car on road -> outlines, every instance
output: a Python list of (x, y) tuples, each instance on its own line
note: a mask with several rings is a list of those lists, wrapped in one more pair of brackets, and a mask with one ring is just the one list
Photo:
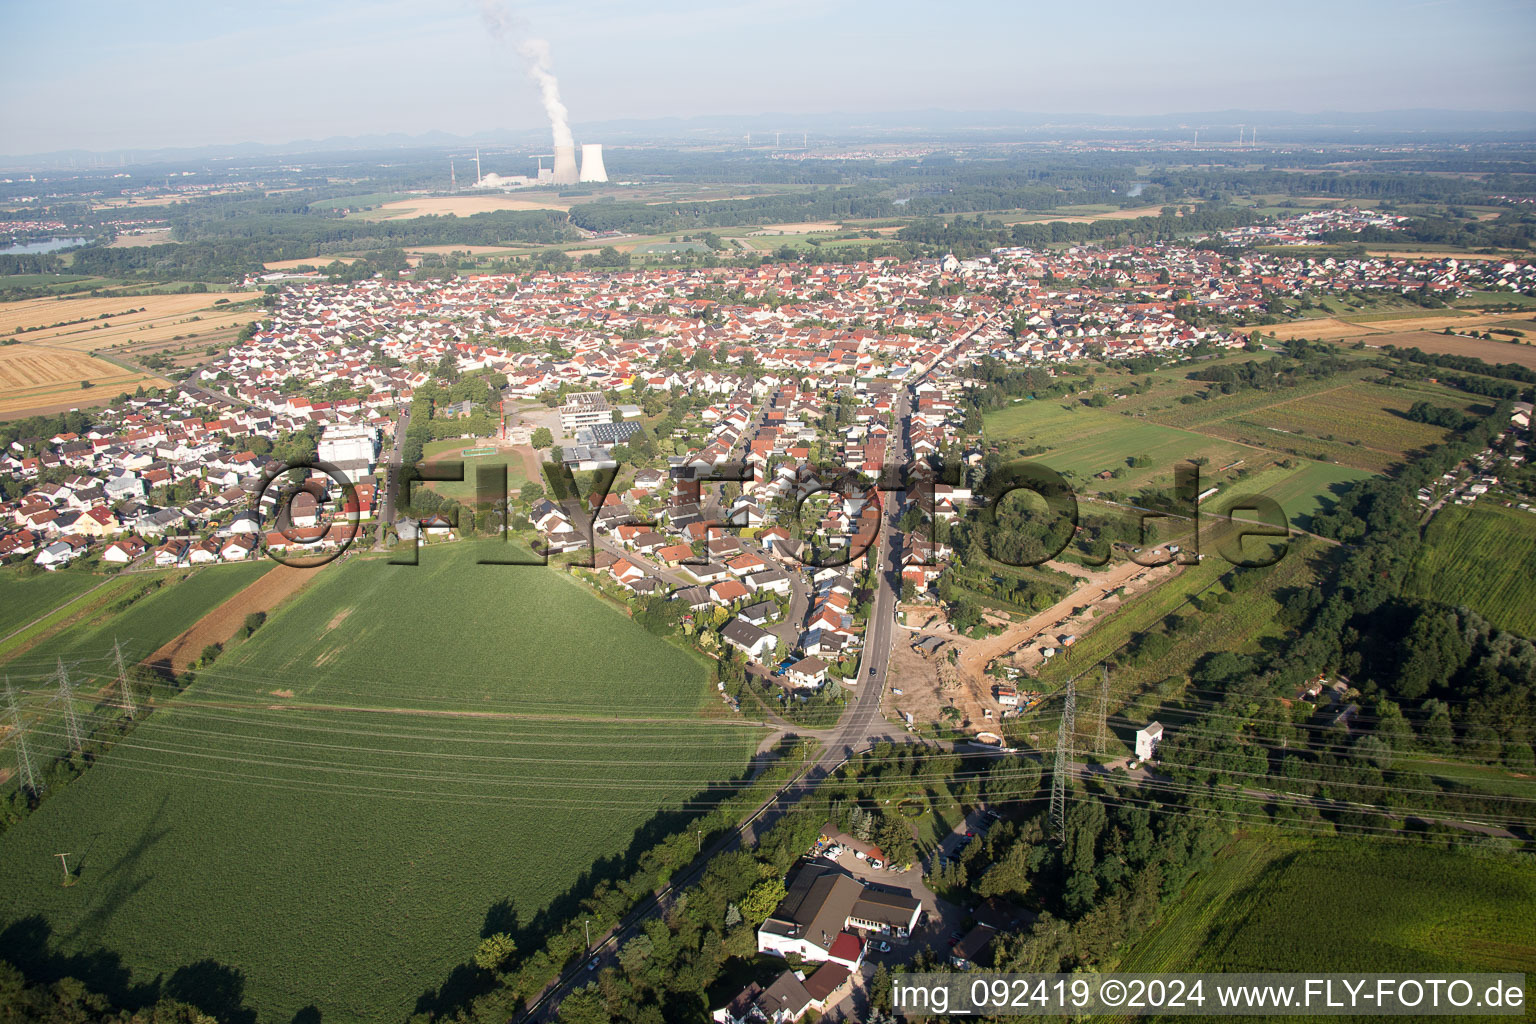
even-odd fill
[(872, 677), (876, 675), (877, 669), (876, 667), (871, 667), (868, 674)]

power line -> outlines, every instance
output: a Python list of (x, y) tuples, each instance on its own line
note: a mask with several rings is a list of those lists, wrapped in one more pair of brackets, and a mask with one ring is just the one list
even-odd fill
[(22, 719), (15, 692), (11, 687), (7, 676), (6, 683), (6, 691), (7, 703), (12, 726), (16, 739), (17, 761), (20, 786), (34, 797), (40, 794), (41, 790), (27, 744), (25, 724)]

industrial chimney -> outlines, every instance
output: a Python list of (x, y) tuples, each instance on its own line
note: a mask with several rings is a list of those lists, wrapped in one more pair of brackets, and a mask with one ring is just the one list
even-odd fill
[(583, 144), (580, 178), (581, 182), (607, 182), (607, 176), (603, 161), (602, 148), (601, 144)]
[(573, 184), (578, 181), (578, 171), (574, 145), (556, 145), (555, 150), (553, 172), (553, 182), (558, 185)]

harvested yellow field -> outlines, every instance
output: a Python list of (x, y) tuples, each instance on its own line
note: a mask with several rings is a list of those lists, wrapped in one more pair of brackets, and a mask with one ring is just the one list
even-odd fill
[(405, 252), (417, 255), (436, 254), (467, 253), (471, 255), (498, 254), (523, 251), (526, 247), (497, 246), (493, 245), (465, 245), (443, 244), (408, 247)]
[(1367, 327), (1346, 322), (1334, 317), (1301, 320), (1265, 329), (1266, 333), (1271, 333), (1281, 340), (1291, 340), (1297, 338), (1303, 338), (1333, 341), (1379, 333)]
[(1272, 333), (1282, 341), (1300, 337), (1323, 340), (1366, 339), (1372, 344), (1386, 344), (1371, 339), (1384, 335), (1408, 332), (1440, 331), (1447, 327), (1457, 331), (1483, 330), (1511, 320), (1511, 313), (1445, 312), (1420, 316), (1364, 320), (1356, 322), (1334, 317), (1301, 320), (1265, 329), (1266, 333)]
[[(231, 304), (251, 301), (250, 293), (204, 293), (192, 294), (69, 299), (47, 298), (0, 304), (0, 338), (18, 338), (28, 343), (88, 351), (141, 343), (172, 340), (176, 335), (204, 334), (212, 330), (242, 325), (260, 317), (260, 309), (213, 305), (222, 298)], [(16, 335), (17, 328), (41, 328)]]
[(1368, 248), (1366, 251), (1369, 256), (1390, 258), (1436, 260), (1448, 258), (1454, 258), (1460, 261), (1476, 260), (1481, 261), (1507, 261), (1509, 257), (1497, 255), (1472, 253), (1461, 250), (1450, 249), (1440, 250), (1420, 250), (1414, 251)]
[(1366, 345), (1378, 347), (1392, 345), (1401, 348), (1417, 348), (1428, 353), (1460, 355), (1480, 359), (1491, 364), (1512, 363), (1536, 370), (1536, 345), (1458, 336), (1426, 331), (1409, 331), (1365, 338)]
[(1453, 311), (1442, 314), (1418, 317), (1408, 317), (1365, 321), (1360, 325), (1382, 332), (1392, 333), (1406, 331), (1442, 330), (1447, 327), (1460, 331), (1485, 328), (1509, 319), (1510, 313), (1479, 313), (1456, 315)]
[(558, 198), (520, 198), (496, 196), (445, 196), (415, 198), (388, 203), (363, 215), (367, 219), (394, 219), (434, 215), (469, 216), (482, 213), (501, 211), (568, 210), (572, 203)]
[(320, 256), (268, 262), (262, 265), (268, 271), (291, 270), (304, 266), (321, 269), (335, 262), (350, 264), (357, 261), (362, 257), (344, 256)]
[(125, 248), (149, 246), (175, 242), (171, 235), (171, 229), (167, 227), (158, 229), (148, 229), (132, 234), (119, 234), (106, 248)]
[[(0, 419), (65, 409), (75, 406), (102, 404), (119, 393), (133, 390), (141, 384), (161, 385), (164, 380), (125, 369), (87, 354), (66, 349), (18, 343), (0, 346)], [(85, 389), (80, 388), (81, 381), (90, 381), (93, 387)]]
[(824, 221), (814, 222), (786, 223), (765, 225), (762, 229), (751, 233), (752, 235), (787, 234), (804, 234), (818, 232), (830, 232), (840, 230), (842, 225), (836, 222)]
[(116, 209), (134, 207), (152, 207), (165, 206), (184, 201), (192, 198), (187, 196), (167, 195), (146, 198), (142, 197), (136, 197), (132, 199), (120, 198), (102, 200), (93, 204), (92, 209)]

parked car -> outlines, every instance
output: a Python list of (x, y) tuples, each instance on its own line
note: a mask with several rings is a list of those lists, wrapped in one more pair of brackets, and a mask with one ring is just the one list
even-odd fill
[(592, 972), (596, 971), (599, 968), (600, 962), (598, 957), (593, 957), (588, 963), (586, 967), (587, 971)]
[(877, 950), (881, 953), (889, 953), (892, 948), (889, 942), (885, 941), (878, 942)]

